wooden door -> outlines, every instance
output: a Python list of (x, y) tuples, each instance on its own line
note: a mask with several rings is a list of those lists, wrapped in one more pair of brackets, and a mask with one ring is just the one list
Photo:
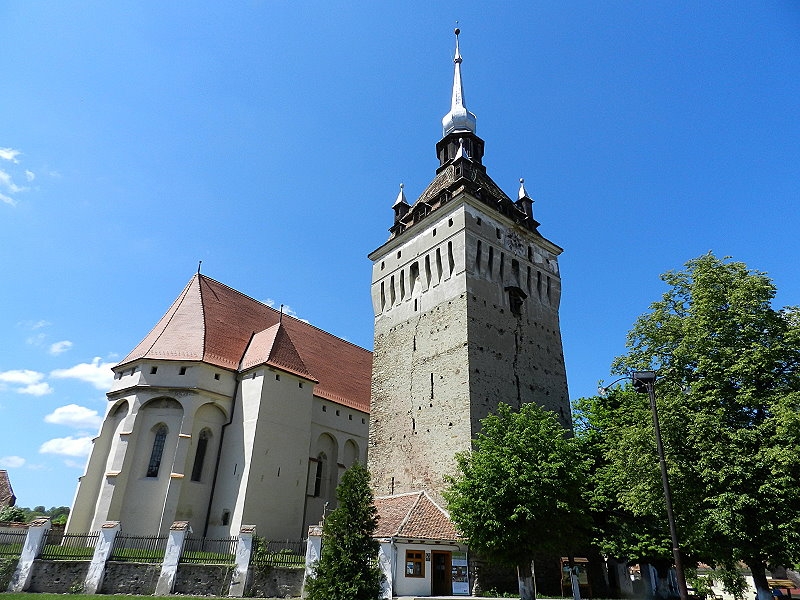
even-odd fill
[(445, 596), (452, 595), (451, 558), (451, 552), (432, 551), (432, 578), (431, 583), (432, 587), (431, 592), (433, 596)]

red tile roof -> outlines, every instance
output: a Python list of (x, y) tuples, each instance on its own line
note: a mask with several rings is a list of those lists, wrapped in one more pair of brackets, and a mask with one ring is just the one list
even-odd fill
[(196, 274), (151, 332), (121, 361), (120, 365), (141, 359), (180, 360), (196, 360), (232, 370), (240, 370), (263, 364), (274, 366), (316, 381), (315, 395), (364, 412), (369, 412), (372, 353), (304, 322), (280, 312), (223, 284), (201, 274)]
[(378, 523), (374, 537), (396, 537), (431, 540), (454, 540), (461, 539), (447, 512), (436, 504), (425, 491), (409, 493), (375, 498), (374, 503), (378, 511)]

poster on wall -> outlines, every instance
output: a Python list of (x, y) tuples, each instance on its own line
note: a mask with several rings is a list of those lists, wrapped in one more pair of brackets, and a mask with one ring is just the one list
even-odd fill
[(451, 565), (452, 589), (453, 595), (458, 595), (469, 596), (469, 590), (468, 565), (466, 552), (453, 552)]

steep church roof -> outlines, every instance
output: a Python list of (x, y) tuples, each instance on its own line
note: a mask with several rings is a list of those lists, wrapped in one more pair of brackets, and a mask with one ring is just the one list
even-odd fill
[(302, 321), (284, 314), (217, 281), (198, 273), (192, 278), (155, 327), (119, 364), (123, 365), (138, 359), (185, 360), (200, 361), (231, 370), (240, 370), (263, 364), (277, 367), (318, 382), (315, 395), (364, 412), (369, 411), (372, 356), (370, 352)]
[(378, 511), (378, 523), (374, 537), (397, 537), (413, 539), (440, 540), (455, 540), (461, 538), (446, 511), (437, 505), (425, 491), (421, 491), (375, 498), (374, 504)]

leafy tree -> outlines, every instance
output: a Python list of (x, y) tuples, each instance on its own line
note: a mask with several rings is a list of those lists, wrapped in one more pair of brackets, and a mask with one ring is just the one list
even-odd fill
[(377, 511), (373, 504), (373, 495), (369, 486), (369, 473), (365, 466), (357, 462), (344, 473), (336, 492), (339, 506), (324, 518), (321, 556), (314, 568), (314, 575), (306, 584), (307, 600), (375, 600), (380, 598), (384, 576), (377, 564), (377, 559), (380, 546), (373, 536), (377, 523)]
[[(742, 263), (719, 259), (709, 253), (686, 263), (684, 270), (669, 272), (661, 276), (670, 288), (635, 324), (628, 336), (628, 353), (616, 359), (612, 368), (618, 373), (651, 369), (658, 370), (657, 397), (677, 523), (682, 544), (693, 557), (730, 570), (740, 560), (751, 568), (760, 599), (771, 599), (764, 568), (792, 564), (800, 560), (800, 334), (800, 314), (795, 308), (773, 309), (775, 286), (765, 274), (751, 271)], [(594, 399), (587, 418), (599, 431), (600, 446), (606, 462), (595, 471), (594, 484), (606, 488), (607, 497), (630, 515), (653, 522), (664, 519), (663, 498), (646, 397), (621, 390), (608, 401)]]
[(0, 511), (0, 522), (16, 522), (25, 523), (25, 512), (22, 508), (15, 506), (11, 506), (5, 507)]
[(553, 413), (533, 404), (525, 404), (517, 413), (506, 404), (500, 404), (496, 413), (481, 420), (481, 431), (473, 442), (473, 451), (456, 455), (459, 475), (450, 479), (450, 488), (444, 493), (452, 519), (469, 540), (470, 547), (495, 562), (517, 567), (522, 600), (531, 600), (534, 596), (530, 564), (537, 555), (554, 556), (570, 553), (581, 541), (586, 522), (582, 494), (585, 469), (577, 450), (576, 440), (570, 437)]

